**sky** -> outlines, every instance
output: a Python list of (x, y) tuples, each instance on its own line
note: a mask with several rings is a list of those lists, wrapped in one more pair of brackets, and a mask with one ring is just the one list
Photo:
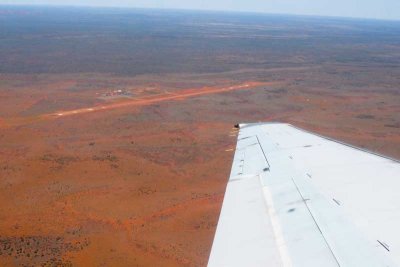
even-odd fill
[(183, 9), (216, 10), (269, 13), (306, 15), (333, 16), (361, 18), (372, 18), (379, 19), (400, 20), (400, 0), (0, 0), (0, 4), (29, 4), (38, 5), (42, 4), (47, 5), (67, 5), (90, 6), (110, 6), (125, 7)]

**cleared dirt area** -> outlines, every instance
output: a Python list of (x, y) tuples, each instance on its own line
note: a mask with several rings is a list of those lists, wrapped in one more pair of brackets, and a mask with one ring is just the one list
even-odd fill
[(237, 85), (232, 85), (228, 87), (213, 87), (182, 90), (178, 92), (174, 93), (169, 92), (161, 95), (157, 94), (152, 96), (135, 99), (131, 101), (127, 101), (116, 103), (73, 110), (63, 111), (59, 111), (55, 113), (39, 116), (44, 118), (47, 117), (62, 117), (81, 114), (85, 113), (102, 111), (130, 106), (143, 106), (155, 104), (160, 102), (176, 100), (184, 100), (185, 98), (202, 96), (205, 95), (215, 94), (232, 91), (250, 89), (261, 86), (269, 86), (278, 84), (276, 83), (268, 83), (252, 82), (248, 82), (243, 84)]

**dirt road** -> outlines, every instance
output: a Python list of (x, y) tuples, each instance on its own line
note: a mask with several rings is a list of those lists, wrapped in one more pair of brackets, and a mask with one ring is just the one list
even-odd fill
[(237, 90), (251, 89), (255, 87), (278, 84), (275, 82), (264, 83), (256, 82), (248, 82), (246, 83), (237, 85), (233, 85), (228, 87), (208, 87), (193, 89), (189, 89), (185, 90), (175, 93), (169, 93), (126, 101), (122, 102), (84, 108), (66, 111), (61, 111), (54, 113), (43, 115), (41, 116), (46, 117), (63, 117), (87, 113), (107, 110), (130, 106), (143, 106), (165, 101), (176, 100), (192, 97), (200, 96), (204, 95), (221, 93), (226, 92)]
[(131, 106), (144, 106), (166, 101), (180, 100), (185, 98), (201, 96), (205, 95), (222, 93), (231, 91), (255, 89), (261, 86), (268, 86), (280, 84), (280, 82), (257, 82), (251, 81), (240, 84), (223, 87), (209, 87), (185, 89), (178, 92), (168, 92), (161, 94), (153, 95), (145, 97), (122, 101), (120, 102), (97, 105), (85, 108), (82, 108), (71, 110), (58, 111), (53, 113), (43, 114), (37, 116), (5, 118), (0, 118), (0, 128), (5, 128), (18, 126), (37, 122), (41, 121), (61, 118), (76, 115), (80, 115), (88, 113), (97, 112), (120, 108)]

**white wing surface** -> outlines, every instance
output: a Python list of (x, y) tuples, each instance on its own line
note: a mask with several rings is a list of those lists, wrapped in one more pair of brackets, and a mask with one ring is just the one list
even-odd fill
[(357, 267), (372, 266), (400, 266), (400, 165), (398, 161), (365, 151), (337, 141), (310, 133), (287, 124), (271, 123), (267, 124), (241, 124), (235, 155), (209, 260), (208, 267), (237, 266), (301, 266), (310, 267), (351, 266)]

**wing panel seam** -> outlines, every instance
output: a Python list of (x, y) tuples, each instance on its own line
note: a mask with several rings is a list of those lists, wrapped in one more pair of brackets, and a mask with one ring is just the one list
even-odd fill
[(314, 216), (307, 203), (307, 200), (309, 200), (309, 199), (305, 199), (295, 181), (293, 178), (291, 178), (296, 188), (296, 189), (300, 195), (312, 219), (317, 227), (323, 238), (332, 255), (339, 267), (341, 266), (338, 260), (331, 247), (323, 233)]

